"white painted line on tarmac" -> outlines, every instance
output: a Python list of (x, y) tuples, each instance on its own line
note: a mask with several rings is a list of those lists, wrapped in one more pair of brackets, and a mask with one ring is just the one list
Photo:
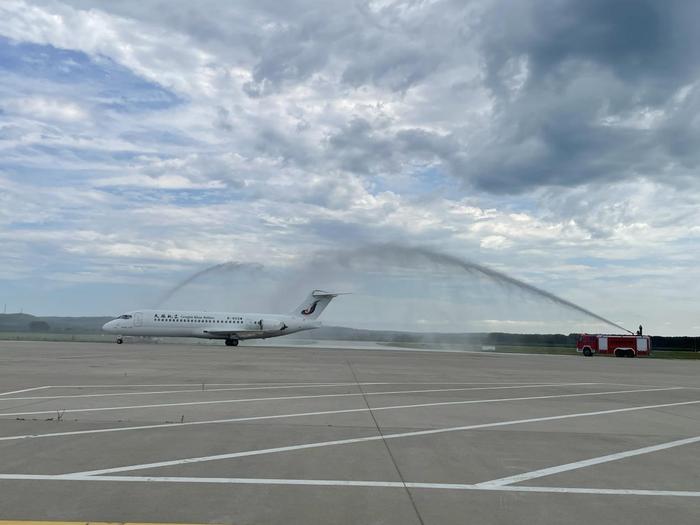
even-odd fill
[(148, 469), (244, 457), (308, 449), (373, 441), (433, 435), (485, 428), (490, 428), (527, 423), (532, 423), (629, 412), (658, 408), (696, 404), (700, 404), (700, 400), (640, 406), (581, 413), (568, 414), (481, 424), (388, 434), (383, 434), (363, 437), (286, 446), (238, 452), (149, 463), (73, 473), (73, 474), (89, 476)]
[(40, 390), (51, 388), (50, 386), (39, 386), (41, 387), (36, 387), (19, 390), (12, 391), (0, 393), (0, 396), (2, 396), (21, 393)]
[[(68, 389), (97, 388), (128, 388), (137, 387), (141, 388), (154, 387), (186, 387), (201, 386), (202, 382), (190, 382), (190, 383), (146, 384), (119, 384), (65, 385), (53, 385), (42, 388), (64, 388)], [(479, 382), (443, 381), (441, 382), (382, 382), (360, 383), (364, 385), (475, 385), (511, 385), (538, 384), (540, 383), (529, 381), (509, 381)], [(237, 383), (214, 383), (204, 382), (205, 386), (277, 386), (281, 385), (298, 386), (312, 385), (319, 383), (299, 382), (277, 382)], [(348, 384), (345, 382), (329, 382), (323, 383), (335, 385)], [(602, 384), (600, 383), (585, 383), (588, 384)], [(616, 383), (602, 383), (605, 384), (618, 384)], [(648, 385), (634, 385), (637, 386), (650, 386)], [(354, 382), (351, 384), (358, 384)]]
[(681, 446), (700, 442), (700, 436), (692, 437), (626, 451), (575, 462), (542, 469), (480, 483), (479, 486), (503, 486), (521, 482), (596, 465), (659, 451)]
[(202, 477), (167, 477), (145, 476), (119, 476), (57, 475), (0, 474), (0, 480), (33, 481), (53, 481), (92, 482), (96, 481), (113, 482), (133, 482), (208, 484), (219, 484), (281, 486), (347, 487), (375, 488), (422, 489), (504, 492), (559, 493), (598, 495), (668, 496), (675, 497), (700, 497), (700, 491), (677, 491), (565, 487), (509, 486), (481, 486), (477, 484), (436, 483), (350, 480), (296, 479), (262, 478), (224, 478)]
[[(188, 393), (203, 393), (233, 391), (312, 388), (335, 387), (347, 386), (352, 387), (359, 385), (364, 386), (416, 385), (456, 385), (475, 384), (473, 383), (412, 383), (378, 382), (348, 382), (346, 383), (314, 383), (275, 385), (238, 387), (226, 388), (216, 388), (202, 389), (202, 388), (183, 390), (178, 390), (127, 392), (88, 394), (55, 395), (51, 396), (31, 396), (3, 398), (0, 401), (18, 401), (52, 399), (61, 399), (124, 396), (143, 395), (154, 395)], [(525, 387), (532, 385), (532, 383), (523, 383), (515, 385)], [(599, 383), (578, 383), (581, 385), (595, 385)], [(499, 383), (481, 383), (479, 384), (499, 385)], [(25, 391), (7, 392), (6, 394), (23, 392)], [(572, 384), (564, 384), (569, 387)], [(52, 388), (50, 387), (39, 387), (42, 388)]]
[(359, 408), (282, 414), (261, 416), (255, 416), (177, 423), (171, 423), (122, 427), (40, 434), (30, 434), (0, 437), (0, 441), (4, 441), (28, 439), (82, 435), (152, 429), (158, 429), (193, 426), (230, 423), (311, 416), (402, 409), (489, 403), (563, 398), (620, 394), (628, 393), (653, 392), (682, 389), (680, 387), (664, 388), (582, 393), (524, 397), (439, 402), (404, 405), (393, 405), (368, 408)]
[(0, 417), (13, 416), (23, 416), (49, 414), (55, 414), (56, 412), (67, 413), (96, 412), (122, 410), (156, 408), (179, 406), (191, 406), (217, 404), (225, 404), (249, 402), (327, 398), (381, 395), (391, 395), (444, 392), (509, 389), (555, 387), (566, 386), (584, 386), (596, 383), (558, 383), (556, 384), (546, 384), (518, 386), (476, 387), (440, 389), (406, 390), (382, 392), (367, 392), (332, 394), (285, 396), (258, 398), (243, 398), (228, 400), (219, 400), (141, 405), (120, 406), (114, 407), (81, 408), (73, 409), (56, 408), (49, 410), (24, 412), (0, 413)]
[[(62, 395), (48, 396), (13, 397), (0, 399), (0, 401), (55, 399), (82, 398), (123, 396), (146, 395), (156, 395), (186, 393), (203, 393), (233, 391), (263, 390), (282, 389), (294, 389), (331, 387), (356, 386), (359, 384), (351, 381), (347, 383), (335, 383), (284, 385), (276, 386), (267, 386), (219, 388), (202, 389), (201, 387), (197, 389), (179, 390), (128, 392), (89, 394)], [(361, 385), (388, 385), (388, 383), (358, 383)]]
[[(76, 385), (53, 385), (49, 388), (81, 389), (86, 388), (133, 388), (162, 387), (186, 387), (201, 386), (202, 382), (192, 382), (188, 383), (170, 383), (148, 384), (98, 384)], [(274, 382), (268, 383), (264, 382), (252, 383), (214, 383), (204, 382), (205, 386), (239, 386), (290, 385), (296, 385), (317, 384), (315, 383), (285, 382)]]
[(581, 494), (604, 495), (616, 495), (649, 496), (696, 497), (700, 497), (700, 491), (679, 491), (657, 490), (631, 489), (584, 488), (574, 487), (548, 487), (526, 486), (509, 486), (490, 487), (485, 490), (490, 490), (516, 492), (558, 493)]

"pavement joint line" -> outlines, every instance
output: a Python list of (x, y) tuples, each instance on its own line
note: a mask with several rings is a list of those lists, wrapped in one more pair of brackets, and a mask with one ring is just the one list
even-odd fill
[(468, 400), (425, 403), (406, 405), (392, 405), (376, 407), (370, 409), (362, 408), (346, 409), (269, 415), (261, 416), (255, 416), (177, 423), (170, 423), (124, 427), (113, 427), (101, 429), (83, 430), (41, 434), (30, 434), (0, 437), (0, 441), (57, 437), (139, 430), (145, 430), (230, 423), (309, 416), (338, 414), (360, 412), (371, 410), (377, 411), (440, 406), (453, 406), (460, 405), (515, 401), (565, 398), (630, 393), (665, 391), (682, 389), (682, 387), (670, 387), (668, 388), (632, 390), (597, 392), (569, 394), (561, 394), (545, 396), (536, 396), (509, 398), (498, 398), (482, 400)]
[(700, 400), (631, 407), (590, 412), (577, 413), (479, 424), (388, 434), (368, 436), (363, 437), (293, 445), (264, 449), (252, 450), (199, 457), (187, 458), (95, 470), (71, 473), (66, 475), (91, 476), (156, 468), (196, 463), (293, 451), (340, 445), (360, 443), (372, 441), (434, 435), (461, 431), (500, 427), (528, 423), (533, 423), (628, 412), (666, 407), (699, 404)]
[(350, 393), (309, 395), (283, 396), (260, 398), (241, 398), (229, 400), (216, 400), (189, 402), (169, 403), (108, 407), (66, 409), (62, 407), (49, 410), (24, 412), (0, 413), (0, 418), (10, 416), (22, 416), (48, 414), (54, 414), (58, 411), (64, 413), (93, 412), (170, 407), (174, 406), (191, 406), (215, 404), (226, 404), (248, 402), (293, 400), (341, 397), (353, 397), (365, 395), (393, 395), (423, 393), (466, 391), (516, 389), (521, 388), (536, 388), (570, 386), (586, 386), (592, 383), (559, 383), (557, 384), (540, 384), (520, 386), (475, 387), (440, 389), (406, 390), (382, 392)]
[(700, 442), (700, 436), (697, 436), (664, 443), (606, 455), (588, 459), (532, 471), (516, 475), (505, 477), (484, 482), (477, 484), (480, 486), (503, 486), (570, 471), (641, 455), (655, 452), (681, 446)]
[[(420, 525), (424, 525), (425, 522), (419, 510), (413, 495), (407, 486), (406, 487), (405, 477), (399, 466), (389, 444), (383, 439), (382, 442), (398, 476), (404, 486), (405, 493), (414, 511)], [(378, 434), (382, 436), (383, 432), (381, 427), (377, 420), (375, 415), (372, 410), (366, 396), (364, 394), (362, 399), (374, 424)], [(355, 370), (349, 358), (346, 362), (351, 373), (357, 384), (357, 387), (360, 392), (365, 393), (359, 381)]]
[[(356, 386), (358, 383), (311, 383), (307, 384), (254, 386), (223, 388), (216, 388), (202, 389), (202, 388), (183, 390), (128, 392), (81, 394), (46, 396), (32, 396), (20, 397), (0, 398), (0, 401), (18, 401), (51, 399), (67, 399), (78, 398), (126, 396), (139, 395), (154, 395), (188, 393), (203, 393), (233, 391), (266, 390), (278, 389), (317, 388), (352, 386)], [(470, 384), (473, 383), (410, 383), (368, 382), (370, 383), (359, 383), (364, 386), (415, 385), (430, 385), (443, 384), (447, 385)], [(504, 386), (519, 386), (526, 387), (532, 385), (532, 383), (525, 383), (523, 384), (509, 384)], [(581, 385), (596, 385), (599, 383), (581, 383)], [(7, 394), (18, 393), (24, 391), (8, 392)], [(487, 383), (491, 385), (498, 385), (498, 383)], [(565, 384), (566, 387), (572, 384)]]
[[(2, 396), (21, 393), (40, 390), (51, 388), (50, 386), (41, 386), (39, 387), (27, 388), (25, 389), (6, 392), (0, 393), (0, 396)], [(11, 399), (13, 398), (8, 398)]]
[[(185, 483), (253, 485), (274, 486), (350, 487), (369, 488), (399, 488), (468, 491), (578, 494), (587, 495), (650, 496), (683, 497), (700, 497), (700, 491), (657, 490), (637, 489), (619, 489), (576, 487), (516, 486), (509, 485), (501, 486), (481, 486), (477, 484), (407, 482), (350, 480), (298, 479), (255, 478), (173, 477), (141, 476), (120, 476), (52, 475), (0, 474), (0, 480), (30, 481), (117, 482)], [(79, 522), (87, 525), (91, 522)]]

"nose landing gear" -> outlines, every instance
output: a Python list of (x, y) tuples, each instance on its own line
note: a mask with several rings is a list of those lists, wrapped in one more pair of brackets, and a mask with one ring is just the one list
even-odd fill
[(116, 341), (117, 344), (121, 344), (123, 343), (123, 339), (121, 336), (117, 338)]
[(225, 342), (226, 346), (238, 346), (239, 342), (238, 339), (234, 339), (228, 338), (230, 339), (226, 339)]

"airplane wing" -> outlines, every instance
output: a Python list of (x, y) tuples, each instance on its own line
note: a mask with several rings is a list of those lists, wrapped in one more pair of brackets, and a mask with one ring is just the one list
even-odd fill
[(265, 327), (267, 330), (262, 329), (263, 324), (262, 319), (260, 322), (261, 330), (204, 330), (204, 333), (206, 333), (217, 336), (224, 336), (228, 338), (243, 339), (261, 338), (265, 337), (266, 333), (269, 335), (272, 332), (280, 331), (281, 332), (287, 329), (287, 325), (283, 322), (273, 327)]
[(233, 338), (243, 339), (250, 338), (262, 337), (264, 331), (256, 330), (251, 331), (241, 330), (236, 331), (220, 330), (204, 330), (204, 332), (210, 334), (220, 336), (225, 336)]

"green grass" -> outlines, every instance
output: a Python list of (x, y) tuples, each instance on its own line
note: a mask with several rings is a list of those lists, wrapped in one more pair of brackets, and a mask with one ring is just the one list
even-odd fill
[[(575, 348), (567, 346), (549, 346), (545, 347), (529, 346), (505, 345), (495, 345), (496, 350), (489, 350), (495, 353), (514, 353), (537, 354), (581, 356)], [(381, 342), (380, 345), (392, 347), (431, 350), (443, 350), (482, 351), (481, 345), (438, 344), (424, 343), (397, 343)], [(700, 352), (673, 350), (658, 350), (652, 351), (651, 358), (658, 359), (700, 359)]]
[(686, 351), (659, 350), (655, 351), (652, 350), (651, 358), (664, 359), (700, 359), (700, 352)]
[[(520, 353), (543, 354), (566, 355), (577, 355), (576, 350), (569, 347), (559, 347), (555, 346), (549, 347), (520, 346), (504, 345), (489, 345), (497, 348), (494, 350), (483, 350), (498, 353)], [(421, 343), (399, 342), (395, 343), (387, 342), (378, 342), (382, 346), (403, 348), (433, 350), (451, 350), (474, 351), (482, 351), (482, 346), (473, 344), (466, 344), (462, 345), (458, 344), (434, 343)]]
[[(573, 355), (580, 355), (574, 348), (566, 347), (541, 347), (513, 346), (507, 347), (497, 346), (496, 352), (514, 352), (538, 354)], [(664, 350), (652, 350), (650, 358), (659, 359), (700, 359), (700, 352)], [(608, 356), (599, 356), (603, 358)]]

